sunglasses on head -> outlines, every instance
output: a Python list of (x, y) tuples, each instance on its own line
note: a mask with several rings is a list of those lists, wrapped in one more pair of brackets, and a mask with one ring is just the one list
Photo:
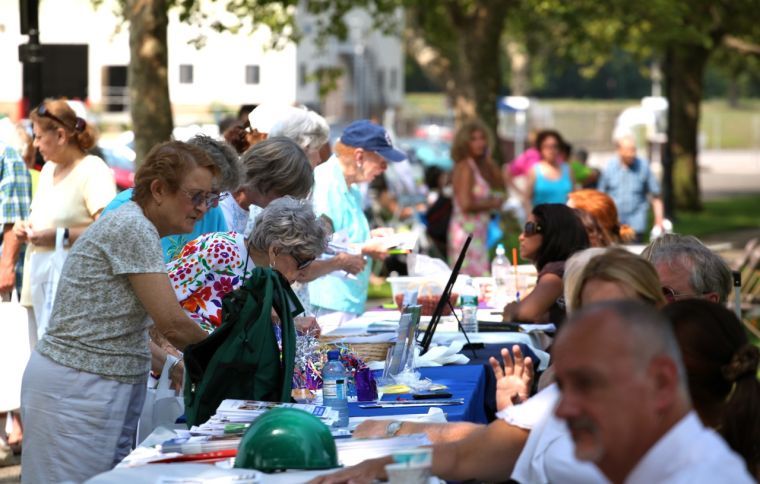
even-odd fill
[(296, 267), (298, 271), (304, 270), (305, 269), (315, 260), (312, 256), (312, 258), (301, 259), (297, 256), (294, 254), (290, 254), (293, 259), (295, 260), (297, 267)]
[(198, 207), (204, 204), (208, 208), (217, 207), (220, 201), (226, 198), (228, 194), (227, 192), (219, 194), (217, 193), (208, 193), (200, 191), (193, 193), (181, 188), (180, 189), (190, 200), (194, 207)]
[(529, 221), (525, 223), (524, 227), (523, 232), (526, 236), (531, 236), (542, 232), (543, 228), (538, 223)]
[(38, 115), (42, 117), (46, 117), (60, 124), (66, 128), (72, 129), (77, 132), (80, 133), (84, 131), (86, 127), (86, 121), (80, 117), (76, 117), (74, 126), (70, 126), (58, 117), (51, 113), (47, 108), (44, 102), (38, 106), (37, 111)]

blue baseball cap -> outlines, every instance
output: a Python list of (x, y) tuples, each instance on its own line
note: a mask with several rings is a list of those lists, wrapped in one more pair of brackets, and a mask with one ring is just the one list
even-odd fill
[(382, 127), (367, 120), (361, 120), (350, 123), (344, 130), (339, 140), (345, 145), (377, 153), (387, 160), (394, 162), (401, 162), (409, 157), (403, 152), (393, 148), (390, 137), (386, 130)]

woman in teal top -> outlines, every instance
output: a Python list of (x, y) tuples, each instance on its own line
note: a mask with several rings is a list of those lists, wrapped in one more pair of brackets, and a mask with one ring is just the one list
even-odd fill
[(559, 155), (560, 149), (564, 142), (560, 134), (552, 130), (544, 130), (537, 135), (536, 144), (541, 154), (542, 159), (530, 170), (527, 194), (532, 207), (542, 204), (553, 203), (565, 204), (569, 194), (574, 188), (574, 180), (569, 166)]

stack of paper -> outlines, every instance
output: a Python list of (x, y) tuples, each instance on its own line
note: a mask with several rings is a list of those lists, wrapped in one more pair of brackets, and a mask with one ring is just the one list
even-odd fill
[(193, 426), (190, 430), (190, 435), (207, 435), (220, 436), (232, 433), (242, 433), (247, 425), (266, 412), (274, 408), (292, 408), (304, 411), (317, 417), (329, 427), (338, 419), (338, 412), (329, 407), (307, 404), (264, 402), (260, 401), (227, 399), (220, 404), (215, 414), (206, 422), (198, 426)]

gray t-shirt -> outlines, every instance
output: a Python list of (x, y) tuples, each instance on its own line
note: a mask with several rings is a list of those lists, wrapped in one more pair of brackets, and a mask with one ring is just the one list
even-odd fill
[(131, 274), (150, 273), (166, 273), (159, 235), (154, 225), (147, 219), (138, 205), (131, 200), (118, 209), (100, 218), (88, 228), (72, 247), (65, 262), (60, 279), (48, 330), (37, 346), (37, 351), (62, 365), (125, 383), (137, 383), (143, 381), (149, 369), (150, 357), (148, 342), (146, 312), (133, 290), (127, 276)]

